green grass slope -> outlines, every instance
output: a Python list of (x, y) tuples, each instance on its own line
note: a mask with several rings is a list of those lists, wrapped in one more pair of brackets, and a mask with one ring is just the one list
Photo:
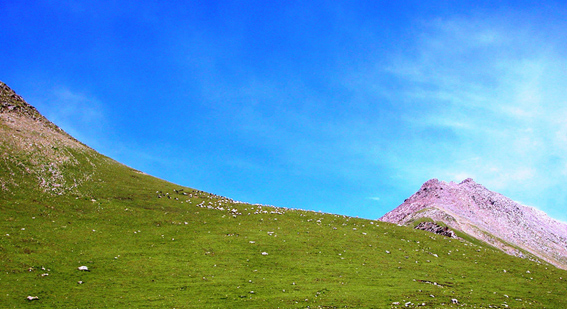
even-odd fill
[[(336, 215), (239, 203), (226, 198), (163, 181), (127, 167), (63, 137), (56, 138), (32, 123), (24, 131), (21, 119), (10, 124), (4, 113), (0, 127), (0, 152), (3, 156), (0, 166), (0, 307), (123, 308), (378, 308), (404, 307), (537, 308), (567, 308), (567, 272), (548, 265), (512, 257), (482, 244), (450, 239), (410, 228), (374, 221)], [(27, 301), (26, 296), (37, 296), (39, 300)], [(87, 266), (89, 271), (79, 271), (78, 266)]]

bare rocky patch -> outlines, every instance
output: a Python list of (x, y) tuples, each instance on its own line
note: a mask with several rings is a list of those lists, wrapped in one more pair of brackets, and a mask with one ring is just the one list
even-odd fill
[(457, 236), (454, 231), (453, 231), (447, 227), (442, 226), (432, 222), (421, 222), (414, 228), (417, 229), (422, 230), (430, 232), (444, 236), (452, 238), (457, 238)]
[[(32, 106), (27, 103), (4, 83), (0, 82), (0, 152), (2, 156), (0, 164), (5, 174), (0, 179), (0, 186), (2, 191), (8, 191), (12, 188), (20, 185), (24, 179), (31, 180), (44, 191), (54, 194), (62, 194), (73, 190), (82, 183), (91, 179), (96, 167), (90, 161), (88, 156), (96, 154), (93, 150), (76, 140), (44, 117)], [(82, 170), (72, 175), (62, 172), (66, 168), (80, 166)], [(81, 161), (88, 161), (85, 166)]]

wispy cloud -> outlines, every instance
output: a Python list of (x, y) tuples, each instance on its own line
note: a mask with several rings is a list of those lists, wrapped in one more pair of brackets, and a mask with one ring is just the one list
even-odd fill
[(91, 125), (102, 122), (104, 119), (104, 115), (101, 109), (102, 104), (97, 99), (78, 92), (74, 92), (64, 87), (53, 90), (53, 100), (52, 102), (53, 106), (56, 110), (54, 116), (62, 118), (75, 118), (81, 122), (85, 122)]
[[(463, 19), (439, 20), (425, 26), (415, 43), (415, 53), (399, 54), (388, 68), (393, 77), (403, 80), (406, 86), (397, 98), (405, 104), (403, 123), (415, 133), (414, 137), (401, 143), (410, 150), (403, 154), (403, 160), (411, 162), (403, 172), (407, 176), (422, 176), (428, 172), (430, 176), (459, 181), (466, 177), (473, 177), (494, 190), (501, 190), (536, 205), (540, 194), (546, 194), (558, 202), (563, 202), (567, 192), (552, 192), (560, 182), (565, 184), (567, 160), (567, 97), (561, 89), (567, 89), (567, 78), (564, 74), (567, 58), (553, 49), (555, 42), (549, 40), (545, 34), (529, 30), (518, 23), (501, 22), (497, 19)], [(442, 156), (443, 162), (426, 162), (423, 157)], [(421, 132), (430, 137), (423, 141)], [(438, 132), (438, 136), (431, 138), (431, 132)]]
[(37, 102), (37, 106), (44, 115), (50, 120), (62, 128), (71, 135), (93, 147), (97, 147), (102, 133), (104, 132), (108, 123), (104, 111), (104, 105), (96, 98), (77, 91), (73, 91), (67, 87), (61, 86), (53, 88), (49, 94), (34, 101)]

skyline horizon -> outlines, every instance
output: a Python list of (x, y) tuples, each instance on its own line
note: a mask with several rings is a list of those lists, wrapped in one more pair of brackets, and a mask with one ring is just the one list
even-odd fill
[(469, 178), (526, 206), (534, 207), (563, 222), (567, 222), (567, 121), (567, 97), (563, 91), (567, 86), (567, 34), (567, 5), (556, 1), (475, 1), (468, 3), (406, 1), (393, 3), (381, 1), (286, 3), (258, 3), (251, 1), (158, 3), (146, 0), (133, 3), (121, 1), (100, 5), (87, 0), (54, 2), (40, 0), (31, 5), (14, 2), (0, 3), (5, 18), (0, 21), (0, 42), (5, 42), (0, 54), (3, 81), (54, 123), (91, 148), (126, 165), (167, 181), (247, 202), (377, 219), (396, 207), (430, 178), (457, 182)]

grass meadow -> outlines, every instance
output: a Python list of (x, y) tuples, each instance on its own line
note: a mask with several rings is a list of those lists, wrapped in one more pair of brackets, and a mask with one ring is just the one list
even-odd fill
[[(549, 265), (509, 256), (473, 239), (458, 240), (377, 221), (306, 211), (240, 203), (219, 196), (180, 186), (140, 173), (98, 154), (78, 151), (69, 154), (75, 158), (73, 164), (61, 165), (60, 170), (66, 179), (87, 179), (72, 189), (56, 194), (44, 192), (25, 164), (4, 166), (0, 175), (8, 185), (0, 194), (0, 303), (3, 308), (39, 307), (80, 308), (376, 308), (420, 307), (519, 308), (567, 308), (567, 272)], [(38, 296), (38, 300), (28, 301), (26, 296)], [(89, 271), (79, 271), (78, 266), (87, 266)]]

